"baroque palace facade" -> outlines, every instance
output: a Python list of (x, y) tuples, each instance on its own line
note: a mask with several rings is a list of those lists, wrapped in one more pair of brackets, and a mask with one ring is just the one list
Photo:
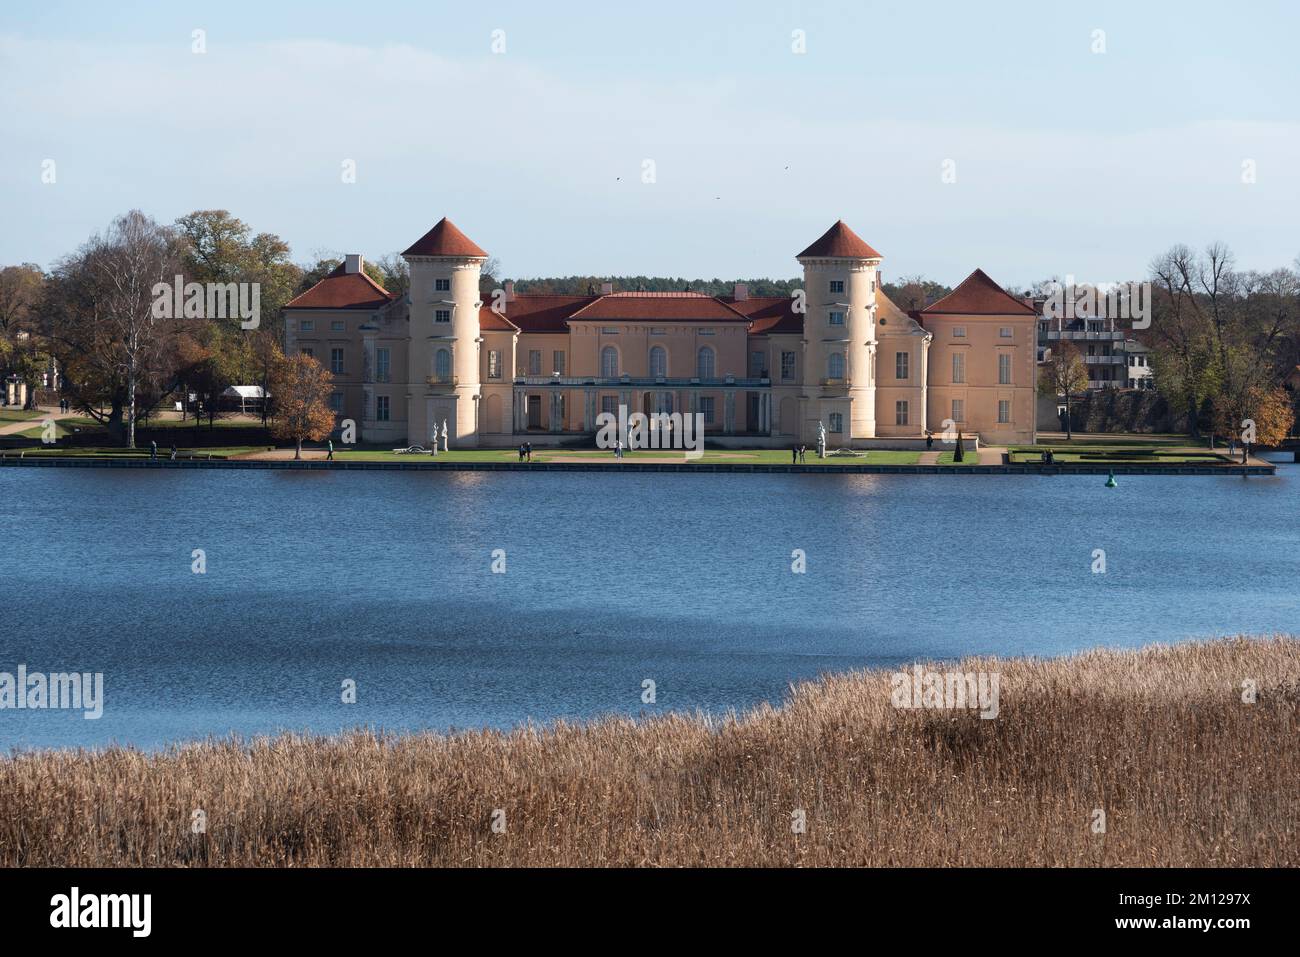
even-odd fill
[(702, 412), (707, 440), (729, 445), (814, 447), (820, 423), (826, 428), (828, 447), (914, 447), (926, 433), (955, 428), (993, 445), (1034, 441), (1037, 313), (977, 269), (946, 298), (907, 314), (880, 292), (881, 255), (840, 221), (796, 257), (804, 271), (804, 289), (792, 297), (755, 297), (738, 283), (731, 296), (615, 291), (609, 283), (585, 296), (515, 294), (512, 282), (491, 293), (480, 293), (480, 268), (489, 255), (445, 218), (403, 253), (411, 271), (408, 296), (393, 295), (366, 275), (360, 255), (348, 255), (336, 270), (285, 306), (286, 353), (309, 352), (334, 374), (333, 411), (358, 423), (359, 442), (429, 446), (433, 427), (447, 421), (452, 448), (576, 442), (595, 433), (600, 412)]

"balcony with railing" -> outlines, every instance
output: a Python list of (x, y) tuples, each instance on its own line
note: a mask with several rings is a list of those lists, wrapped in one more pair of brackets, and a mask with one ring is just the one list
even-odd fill
[(1039, 333), (1048, 341), (1064, 340), (1069, 341), (1123, 341), (1126, 335), (1125, 331), (1096, 331), (1074, 330), (1058, 330), (1052, 329)]
[(435, 374), (426, 377), (426, 384), (430, 386), (451, 387), (455, 387), (458, 383), (458, 377), (454, 375), (441, 375)]
[(663, 390), (682, 389), (758, 389), (771, 387), (771, 380), (767, 378), (743, 378), (734, 376), (678, 378), (654, 376), (635, 376), (627, 375), (615, 377), (595, 376), (567, 376), (555, 374), (551, 375), (517, 375), (513, 381), (516, 386), (549, 386), (571, 388), (629, 389), (650, 388)]

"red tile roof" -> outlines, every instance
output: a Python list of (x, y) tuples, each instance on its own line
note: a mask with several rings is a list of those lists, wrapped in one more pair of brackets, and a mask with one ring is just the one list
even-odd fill
[(473, 257), (486, 258), (489, 254), (471, 240), (445, 217), (430, 230), (405, 251), (402, 255), (421, 256)]
[(386, 305), (397, 297), (370, 278), (364, 271), (349, 274), (345, 272), (345, 263), (340, 265), (310, 288), (284, 305), (283, 309), (374, 309)]
[(729, 297), (722, 297), (721, 301), (745, 315), (751, 320), (750, 335), (801, 333), (803, 329), (803, 316), (793, 311), (794, 300), (790, 297), (753, 297), (743, 300), (737, 301)]
[(951, 314), (956, 315), (987, 315), (1002, 316), (1034, 314), (1034, 310), (1022, 300), (1008, 293), (980, 269), (977, 269), (949, 294), (920, 311), (921, 315)]
[(798, 258), (834, 258), (883, 259), (880, 254), (850, 229), (841, 219), (836, 223), (814, 243), (798, 254)]
[(543, 294), (520, 294), (504, 304), (504, 318), (491, 310), (491, 296), (486, 296), (480, 312), (480, 327), (487, 330), (510, 331), (516, 329), (530, 333), (564, 333), (568, 331), (566, 321), (576, 312), (599, 297)]
[(679, 292), (624, 292), (601, 296), (572, 315), (574, 320), (747, 322), (747, 317), (722, 300), (701, 293)]

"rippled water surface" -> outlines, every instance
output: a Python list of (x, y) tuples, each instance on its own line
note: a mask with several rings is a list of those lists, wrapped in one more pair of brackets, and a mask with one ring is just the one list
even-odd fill
[[(667, 709), (740, 710), (782, 697), (789, 683), (828, 671), (977, 653), (1053, 655), (1097, 645), (1127, 646), (1229, 633), (1300, 632), (1300, 466), (1282, 466), (1276, 478), (1123, 477), (1115, 490), (1095, 476), (804, 475), (137, 471), (0, 469), (0, 670), (103, 672), (105, 715), (92, 722), (77, 712), (0, 710), (0, 746), (97, 745), (115, 741), (147, 747), (230, 732), (333, 731), (362, 724), (391, 729), (474, 727)], [(340, 702), (343, 679), (357, 682), (357, 703)], [(657, 685), (653, 709), (640, 701), (645, 679)], [(195, 548), (206, 553), (207, 574), (190, 571)], [(795, 549), (806, 553), (806, 575), (790, 571)], [(1095, 549), (1105, 550), (1106, 574), (1092, 573)], [(497, 549), (505, 551), (505, 574), (490, 571)]]

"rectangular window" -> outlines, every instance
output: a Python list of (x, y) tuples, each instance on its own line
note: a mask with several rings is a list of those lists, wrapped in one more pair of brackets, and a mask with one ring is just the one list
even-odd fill
[(905, 380), (909, 378), (909, 353), (905, 352), (896, 352), (896, 379)]
[(331, 331), (338, 332), (345, 331), (345, 321), (341, 320), (335, 320), (331, 322)]
[(390, 350), (386, 347), (376, 349), (376, 381), (381, 382), (386, 382), (390, 381)]
[(389, 421), (390, 417), (390, 397), (382, 395), (376, 397), (376, 417), (377, 421)]
[(829, 321), (830, 325), (844, 325), (844, 313), (841, 311), (831, 311), (829, 315)]
[(713, 336), (715, 331), (711, 328), (701, 328), (696, 331), (699, 336)]
[(999, 332), (999, 336), (1002, 338), (1013, 338), (1013, 331), (1011, 327), (1000, 327)]
[(796, 356), (795, 352), (781, 352), (781, 376), (783, 380), (788, 380), (793, 379)]
[(434, 292), (445, 292), (450, 291), (450, 280), (446, 278), (435, 279)]
[(553, 351), (553, 372), (563, 375), (565, 372), (565, 352), (560, 350)]
[(435, 311), (435, 322), (440, 323), (449, 323), (451, 320), (451, 310), (439, 309)]
[(998, 380), (1000, 385), (1007, 385), (1011, 384), (1012, 365), (1011, 361), (1012, 357), (1009, 353), (1003, 353), (998, 355)]
[(331, 371), (334, 374), (342, 374), (344, 371), (344, 352), (343, 348), (336, 347), (331, 349), (330, 357)]
[(618, 397), (614, 395), (603, 395), (601, 398), (601, 412), (616, 416), (618, 412)]
[(497, 379), (501, 378), (501, 350), (490, 350), (488, 354), (488, 378)]
[(955, 423), (960, 423), (964, 422), (964, 400), (960, 399), (953, 399), (951, 403), (951, 417)]
[(310, 332), (314, 331), (314, 320), (306, 319), (302, 319), (299, 323), (299, 332)]
[(904, 426), (908, 425), (908, 401), (904, 400), (900, 400), (895, 402), (896, 412), (896, 426)]
[(617, 327), (601, 327), (601, 333), (607, 335), (615, 335), (619, 333)]
[(538, 375), (542, 374), (542, 352), (539, 350), (529, 350), (528, 368), (530, 375)]
[(840, 280), (831, 280), (829, 283), (829, 291), (833, 294), (842, 294), (844, 291), (844, 282)]
[(999, 424), (1010, 424), (1011, 404), (1010, 400), (999, 400), (998, 405), (998, 418), (997, 420)]
[(966, 338), (966, 329), (962, 326), (954, 326), (952, 331), (954, 338)]
[(829, 413), (829, 432), (839, 434), (843, 432), (842, 421), (842, 413)]
[(750, 375), (757, 377), (761, 377), (766, 375), (766, 368), (765, 353), (761, 351), (751, 351), (751, 362)]
[(965, 383), (965, 355), (961, 352), (955, 352), (952, 356), (952, 382), (955, 384), (961, 384)]
[(701, 396), (699, 399), (699, 411), (703, 413), (705, 424), (714, 424), (715, 408), (715, 401), (713, 396)]
[(309, 347), (302, 347), (300, 350), (300, 354), (310, 357), (314, 357), (314, 350)]
[(337, 413), (341, 413), (343, 409), (344, 399), (343, 393), (339, 392), (333, 392), (330, 396), (329, 403), (330, 409)]

